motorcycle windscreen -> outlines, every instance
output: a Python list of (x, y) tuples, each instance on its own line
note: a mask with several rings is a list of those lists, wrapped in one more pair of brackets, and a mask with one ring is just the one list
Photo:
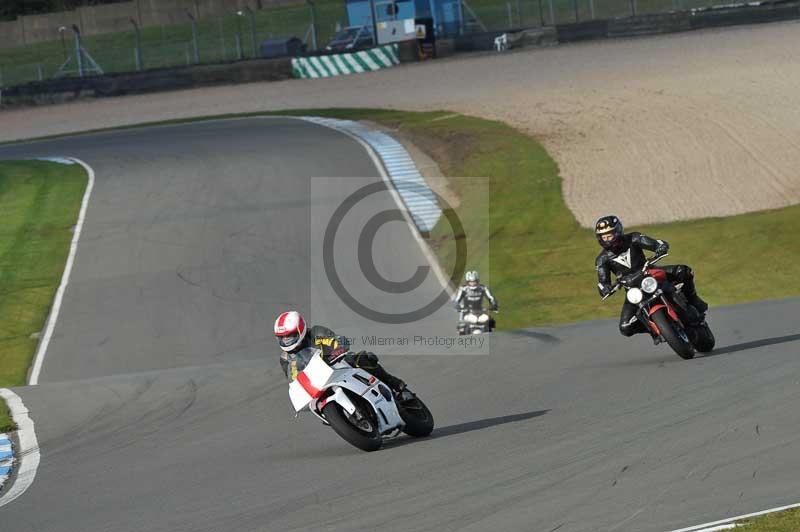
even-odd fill
[[(321, 357), (321, 351), (314, 349), (311, 357), (304, 356), (300, 358), (299, 362), (305, 362), (302, 370), (296, 373), (294, 379), (289, 386), (289, 391), (290, 399), (296, 411), (300, 411), (308, 406), (310, 402), (322, 395), (322, 391), (333, 373), (333, 369), (324, 362)], [(290, 361), (290, 375), (292, 375), (292, 361)]]

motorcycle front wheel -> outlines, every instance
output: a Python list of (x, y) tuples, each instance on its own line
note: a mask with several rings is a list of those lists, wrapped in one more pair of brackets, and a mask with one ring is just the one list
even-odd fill
[(683, 359), (693, 359), (695, 351), (685, 332), (681, 329), (679, 324), (675, 324), (663, 308), (655, 312), (651, 317), (652, 321), (656, 323), (661, 334), (673, 350)]
[(405, 424), (403, 431), (406, 434), (413, 437), (426, 437), (432, 433), (434, 426), (434, 422), (432, 414), (425, 404), (417, 396), (415, 398), (398, 405), (398, 410)]
[(367, 418), (365, 418), (359, 422), (359, 426), (354, 425), (347, 414), (338, 403), (332, 402), (324, 406), (322, 412), (325, 418), (336, 433), (346, 441), (352, 445), (366, 452), (376, 451), (382, 447), (382, 438), (375, 423)]

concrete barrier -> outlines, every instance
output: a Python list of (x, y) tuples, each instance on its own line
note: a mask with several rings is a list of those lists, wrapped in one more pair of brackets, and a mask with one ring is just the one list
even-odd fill
[(458, 52), (468, 52), (494, 50), (494, 39), (506, 32), (502, 31), (494, 31), (492, 32), (479, 32), (457, 36), (455, 39), (455, 50)]
[(766, 3), (759, 6), (746, 6), (726, 8), (718, 8), (703, 10), (694, 10), (690, 17), (690, 24), (692, 29), (771, 22), (800, 18), (800, 2), (778, 4)]
[(582, 22), (571, 24), (564, 24), (556, 25), (556, 30), (558, 38), (558, 42), (574, 42), (606, 38), (608, 35), (609, 20), (593, 20), (591, 21)]
[(507, 33), (507, 47), (510, 49), (529, 46), (544, 46), (558, 43), (556, 29), (552, 27), (544, 27), (542, 28), (530, 29), (514, 32)]
[(6, 106), (30, 105), (60, 103), (84, 98), (114, 96), (184, 89), (205, 86), (224, 84), (282, 80), (291, 78), (292, 72), (290, 58), (258, 60), (216, 65), (206, 65), (178, 68), (80, 78), (63, 78), (39, 82), (34, 82), (4, 89), (1, 103)]
[(689, 12), (682, 12), (678, 13), (671, 13), (647, 15), (614, 19), (610, 20), (608, 24), (608, 37), (623, 37), (676, 32), (681, 31), (687, 31), (691, 29)]

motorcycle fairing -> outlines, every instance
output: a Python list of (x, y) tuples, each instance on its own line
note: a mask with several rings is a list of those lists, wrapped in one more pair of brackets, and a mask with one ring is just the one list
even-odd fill
[(356, 407), (345, 390), (362, 397), (369, 403), (375, 414), (379, 431), (383, 434), (390, 431), (401, 428), (405, 425), (390, 392), (384, 393), (380, 386), (386, 387), (379, 380), (362, 369), (354, 368), (342, 361), (330, 366), (322, 360), (321, 351), (315, 354), (305, 367), (289, 385), (289, 396), (297, 413), (307, 408), (317, 415), (327, 403), (334, 401), (351, 415), (356, 412)]

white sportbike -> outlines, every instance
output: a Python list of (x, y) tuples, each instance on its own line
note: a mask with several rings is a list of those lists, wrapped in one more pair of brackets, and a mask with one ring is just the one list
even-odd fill
[[(482, 334), (492, 332), (494, 321), (488, 314), (490, 311), (482, 309), (479, 311), (468, 309), (462, 309), (460, 312), (460, 318), (457, 328), (460, 335)], [(497, 312), (496, 310), (491, 312)]]
[(427, 437), (434, 429), (434, 420), (429, 410), (418, 397), (398, 404), (388, 386), (372, 375), (362, 369), (353, 367), (341, 358), (331, 366), (323, 360), (321, 350), (313, 347), (309, 347), (288, 356), (289, 396), (296, 413), (308, 410), (328, 425), (347, 442), (365, 451), (376, 451), (382, 446), (384, 439), (397, 436), (402, 432), (414, 437)]

